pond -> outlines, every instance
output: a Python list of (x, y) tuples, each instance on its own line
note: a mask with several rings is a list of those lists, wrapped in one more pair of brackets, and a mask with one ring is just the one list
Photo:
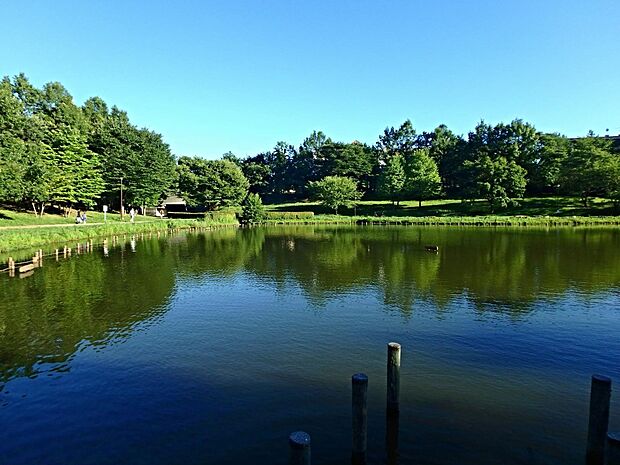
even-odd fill
[[(385, 463), (385, 384), (386, 344), (393, 340), (402, 343), (399, 455), (401, 464), (582, 464), (587, 430), (590, 375), (601, 373), (620, 383), (620, 232), (617, 228), (511, 229), (406, 227), (303, 227), (235, 229), (128, 240), (57, 262), (49, 258), (27, 280), (0, 274), (0, 463), (7, 465), (130, 464), (287, 464), (288, 434), (299, 429), (311, 433), (313, 464), (349, 464), (351, 449), (351, 375), (360, 371), (368, 374), (369, 463)], [(612, 395), (610, 427), (620, 430), (620, 395)], [(439, 254), (424, 251), (428, 244), (439, 245)]]

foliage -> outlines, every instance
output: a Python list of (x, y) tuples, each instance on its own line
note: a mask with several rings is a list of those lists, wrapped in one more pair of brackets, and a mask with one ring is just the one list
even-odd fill
[(244, 200), (242, 204), (242, 215), (241, 215), (243, 222), (248, 223), (258, 223), (262, 222), (265, 218), (265, 209), (263, 205), (262, 201), (259, 195), (254, 193), (249, 193)]
[(414, 151), (410, 158), (406, 168), (406, 183), (405, 190), (409, 197), (418, 201), (421, 207), (422, 201), (437, 197), (441, 191), (441, 180), (437, 166), (434, 160), (429, 156), (429, 150), (425, 148), (421, 148)]
[(347, 177), (333, 176), (328, 176), (319, 181), (310, 182), (309, 187), (312, 192), (314, 197), (327, 207), (332, 209), (337, 213), (340, 206), (348, 206), (361, 198), (361, 194), (357, 189), (357, 183), (352, 179)]
[(389, 158), (379, 178), (379, 192), (382, 197), (391, 200), (393, 203), (397, 203), (403, 198), (406, 179), (405, 170), (403, 166), (403, 157), (397, 154)]
[(311, 211), (288, 212), (286, 211), (266, 211), (266, 219), (271, 220), (290, 220), (309, 219), (314, 218), (315, 214)]
[(207, 160), (197, 157), (180, 157), (177, 168), (179, 189), (189, 205), (195, 208), (204, 208), (211, 210), (230, 205), (239, 205), (248, 193), (249, 184), (242, 171), (238, 166), (228, 160)]

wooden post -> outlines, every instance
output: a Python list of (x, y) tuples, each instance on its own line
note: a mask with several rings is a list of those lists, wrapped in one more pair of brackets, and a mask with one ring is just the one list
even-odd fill
[(387, 400), (386, 405), (388, 411), (399, 411), (400, 376), (401, 345), (391, 341), (388, 345), (387, 368)]
[(68, 249), (67, 246), (64, 246), (63, 252), (64, 258), (67, 258)]
[(301, 431), (290, 433), (289, 438), (289, 465), (310, 465), (311, 461), (311, 439), (308, 433)]
[(352, 463), (355, 465), (365, 465), (367, 461), (367, 401), (368, 379), (367, 375), (362, 373), (352, 375)]
[(615, 432), (607, 434), (607, 465), (620, 465), (620, 432)]
[(397, 465), (399, 457), (398, 451), (399, 431), (399, 411), (395, 410), (391, 411), (389, 409), (386, 413), (386, 445), (387, 465)]
[(15, 262), (13, 258), (11, 257), (9, 257), (8, 260), (8, 269), (14, 271), (15, 269)]
[(55, 258), (57, 262), (59, 259), (59, 251), (57, 248), (55, 251)]
[(39, 249), (38, 254), (39, 252), (39, 260), (42, 261), (43, 259), (43, 253), (42, 249)]
[(591, 383), (590, 405), (586, 459), (586, 465), (604, 465), (605, 445), (607, 436), (610, 406), (611, 386), (611, 379), (607, 377), (598, 375), (593, 375)]

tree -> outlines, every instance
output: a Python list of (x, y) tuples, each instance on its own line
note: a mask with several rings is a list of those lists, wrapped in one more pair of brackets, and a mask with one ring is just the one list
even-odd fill
[(578, 195), (583, 201), (586, 207), (590, 198), (599, 195), (614, 199), (618, 181), (618, 173), (617, 169), (620, 155), (612, 152), (611, 142), (602, 138), (592, 137), (577, 139), (571, 142), (568, 156), (562, 166), (560, 176), (560, 180), (564, 193)]
[(377, 152), (365, 144), (355, 141), (349, 144), (334, 142), (327, 146), (324, 151), (325, 162), (324, 171), (326, 175), (351, 177), (357, 181), (363, 191), (369, 191), (373, 183), (373, 174), (378, 164)]
[(313, 131), (302, 143), (298, 150), (294, 155), (291, 161), (292, 168), (291, 171), (292, 184), (296, 192), (303, 195), (307, 186), (310, 181), (315, 181), (322, 178), (325, 174), (324, 172), (326, 155), (326, 149), (332, 145), (332, 141), (322, 131)]
[(261, 199), (259, 195), (254, 193), (249, 193), (244, 200), (242, 204), (242, 218), (243, 222), (248, 223), (259, 223), (264, 220), (266, 215), (264, 207)]
[(567, 158), (569, 149), (569, 140), (565, 137), (558, 134), (542, 134), (540, 137), (540, 143), (536, 154), (528, 172), (529, 177), (528, 190), (533, 193), (552, 193), (557, 194), (560, 184), (560, 176), (561, 168)]
[(410, 197), (418, 201), (421, 208), (422, 201), (438, 196), (441, 191), (441, 180), (436, 163), (429, 155), (429, 149), (423, 148), (414, 151), (406, 167), (406, 171), (405, 191)]
[(189, 205), (196, 208), (204, 208), (211, 210), (226, 206), (239, 205), (248, 193), (249, 183), (238, 166), (228, 160), (207, 160), (197, 157), (180, 157), (177, 168), (179, 183), (179, 189)]
[(379, 180), (379, 193), (385, 198), (391, 200), (393, 204), (398, 204), (403, 197), (406, 178), (402, 157), (401, 155), (396, 155), (388, 159), (387, 163), (380, 175)]
[(328, 176), (319, 181), (310, 182), (309, 187), (314, 197), (327, 207), (334, 209), (335, 213), (338, 214), (338, 208), (342, 206), (349, 206), (361, 198), (361, 194), (357, 189), (357, 183), (352, 179), (347, 177), (333, 176)]
[(381, 160), (385, 163), (392, 157), (398, 155), (402, 156), (405, 161), (409, 156), (418, 146), (418, 138), (410, 120), (406, 120), (398, 129), (391, 127), (385, 129), (383, 134), (379, 138), (377, 144), (377, 148), (380, 154)]
[(482, 155), (473, 162), (467, 161), (466, 166), (471, 167), (474, 174), (475, 185), (477, 189), (477, 194), (481, 197), (487, 199), (493, 211), (500, 208), (506, 208), (508, 205), (515, 204), (514, 198), (522, 197), (525, 191), (526, 183), (526, 171), (514, 161), (509, 161), (504, 157), (497, 157), (494, 159), (487, 155)]

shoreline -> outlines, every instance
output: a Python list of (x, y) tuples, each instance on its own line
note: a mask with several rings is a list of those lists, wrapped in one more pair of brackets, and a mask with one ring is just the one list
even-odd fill
[[(549, 228), (560, 227), (579, 227), (620, 226), (620, 216), (601, 216), (595, 217), (579, 216), (567, 217), (545, 216), (499, 216), (443, 217), (429, 216), (413, 217), (409, 216), (397, 217), (350, 216), (334, 215), (317, 215), (306, 219), (279, 219), (267, 220), (255, 225), (341, 225), (364, 226), (435, 226), (458, 227), (545, 227)], [(133, 223), (122, 223), (79, 225), (43, 225), (36, 227), (26, 226), (0, 230), (0, 254), (4, 255), (13, 252), (26, 251), (30, 248), (39, 248), (55, 244), (66, 244), (72, 241), (87, 240), (115, 235), (149, 233), (173, 230), (208, 229), (215, 227), (239, 227), (240, 223), (227, 220), (219, 222), (213, 219), (199, 220), (181, 220), (173, 219)]]
[(217, 227), (239, 227), (238, 223), (225, 222), (219, 222), (211, 220), (160, 220), (131, 223), (123, 223), (80, 225), (64, 225), (41, 225), (41, 227), (33, 228), (28, 226), (7, 230), (0, 230), (0, 254), (4, 255), (15, 252), (27, 255), (27, 251), (32, 248), (44, 248), (56, 243), (61, 248), (69, 243), (109, 237), (116, 235), (138, 234), (197, 229), (209, 229)]

